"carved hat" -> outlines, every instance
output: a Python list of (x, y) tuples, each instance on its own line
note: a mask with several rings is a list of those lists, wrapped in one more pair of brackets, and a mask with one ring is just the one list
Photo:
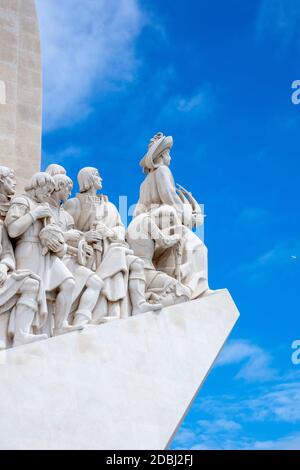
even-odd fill
[(151, 139), (148, 147), (148, 151), (140, 162), (140, 166), (145, 169), (152, 170), (158, 167), (157, 159), (164, 151), (169, 150), (173, 147), (173, 138), (170, 136), (166, 136), (161, 132), (159, 132)]

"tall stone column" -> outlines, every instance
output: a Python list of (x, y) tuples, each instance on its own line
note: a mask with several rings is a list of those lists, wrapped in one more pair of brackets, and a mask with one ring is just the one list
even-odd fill
[(42, 103), (42, 78), (40, 44), (38, 24), (35, 5), (35, 0), (0, 0), (0, 164), (12, 167), (16, 172), (18, 183), (18, 193), (22, 192), (25, 181), (35, 172), (40, 170), (41, 151)]

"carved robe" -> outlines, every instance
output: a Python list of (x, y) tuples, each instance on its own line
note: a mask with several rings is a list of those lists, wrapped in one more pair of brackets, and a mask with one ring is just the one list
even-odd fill
[[(16, 270), (15, 257), (13, 247), (8, 235), (4, 222), (10, 203), (3, 195), (0, 195), (0, 264), (6, 265), (8, 269), (8, 278), (0, 288), (0, 316), (7, 314), (4, 320), (1, 319), (0, 334), (0, 339), (5, 347), (7, 346), (8, 336), (13, 336), (15, 331), (14, 319), (15, 317), (15, 308), (20, 296), (20, 291), (24, 283), (29, 277), (40, 281), (40, 278), (28, 269), (22, 269)], [(44, 300), (42, 287), (40, 282), (40, 288), (37, 300), (37, 310), (32, 327), (38, 330), (44, 325), (47, 317), (47, 308)]]
[[(52, 253), (43, 254), (42, 250), (42, 246), (40, 242), (39, 235), (44, 226), (42, 220), (36, 220), (26, 231), (16, 239), (15, 253), (16, 265), (17, 269), (28, 269), (40, 277), (42, 281), (44, 292), (50, 292), (56, 290), (64, 281), (73, 277), (71, 273), (60, 259)], [(38, 203), (29, 198), (26, 194), (13, 199), (5, 221), (7, 228), (15, 220), (25, 215), (34, 209)]]
[[(77, 257), (66, 253), (62, 260), (68, 269), (74, 277), (75, 281), (75, 288), (73, 292), (72, 301), (72, 305), (71, 312), (73, 312), (77, 307), (80, 295), (82, 294), (87, 282), (89, 278), (95, 274), (92, 270), (78, 263)], [(74, 218), (65, 210), (64, 210), (63, 206), (57, 205), (56, 201), (50, 198), (49, 203), (50, 207), (55, 223), (65, 232), (75, 228)]]
[[(66, 210), (69, 211), (74, 219), (75, 227), (82, 232), (87, 232), (91, 230), (97, 230), (98, 224), (103, 224), (107, 227), (112, 230), (114, 234), (114, 238), (105, 238), (102, 243), (102, 250), (101, 259), (96, 263), (95, 270), (96, 274), (104, 281), (104, 287), (101, 294), (107, 299), (109, 306), (118, 302), (122, 318), (128, 316), (130, 305), (128, 297), (128, 287), (129, 273), (131, 266), (136, 262), (137, 258), (133, 255), (125, 241), (125, 230), (116, 207), (105, 198), (100, 196), (93, 197), (85, 194), (78, 194), (76, 198), (69, 200), (65, 205)], [(137, 278), (141, 278), (144, 282), (144, 275), (141, 269), (142, 274), (136, 273)]]

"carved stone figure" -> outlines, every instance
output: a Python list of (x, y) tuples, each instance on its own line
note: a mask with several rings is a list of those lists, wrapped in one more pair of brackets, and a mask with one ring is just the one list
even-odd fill
[(2, 340), (5, 348), (8, 344), (11, 337), (13, 346), (17, 346), (47, 338), (47, 335), (40, 334), (34, 334), (34, 330), (39, 330), (46, 320), (47, 310), (42, 298), (40, 278), (28, 270), (16, 270), (14, 251), (5, 226), (4, 221), (11, 203), (11, 198), (15, 195), (16, 179), (13, 169), (1, 166), (0, 169), (0, 316), (11, 312), (7, 330), (3, 333), (6, 337)]
[[(146, 174), (145, 179), (140, 188), (140, 197), (135, 212), (135, 216), (145, 213), (150, 213), (159, 207), (168, 206), (175, 209), (181, 225), (181, 244), (175, 248), (173, 247), (154, 253), (153, 263), (156, 269), (180, 280), (182, 284), (190, 289), (192, 299), (197, 298), (208, 290), (207, 261), (207, 250), (203, 242), (197, 237), (192, 228), (199, 225), (203, 222), (203, 216), (200, 207), (190, 193), (184, 190), (184, 188), (176, 189), (174, 179), (169, 166), (171, 161), (170, 150), (173, 145), (173, 137), (166, 137), (162, 133), (158, 133), (151, 139), (147, 153), (140, 163)], [(173, 224), (170, 219), (169, 230)]]
[(160, 302), (164, 307), (171, 305), (188, 301), (191, 296), (191, 290), (176, 279), (161, 271), (156, 270), (153, 261), (154, 256), (159, 250), (172, 248), (176, 250), (181, 241), (180, 229), (175, 234), (175, 230), (180, 227), (179, 220), (176, 225), (172, 226), (174, 234), (164, 233), (162, 220), (165, 218), (169, 221), (172, 216), (177, 220), (177, 215), (175, 210), (169, 206), (163, 206), (148, 213), (143, 213), (134, 218), (130, 224), (127, 231), (127, 240), (135, 255), (141, 258), (144, 262), (146, 285), (146, 297), (149, 302), (153, 301)]
[(75, 287), (72, 298), (72, 305), (71, 312), (75, 311), (74, 316), (73, 324), (78, 325), (83, 325), (92, 322), (92, 314), (100, 295), (103, 285), (103, 281), (90, 269), (86, 267), (93, 250), (87, 243), (82, 232), (74, 229), (74, 221), (72, 217), (64, 208), (62, 204), (66, 202), (72, 192), (73, 184), (72, 180), (67, 176), (61, 173), (57, 173), (53, 178), (54, 184), (54, 189), (49, 200), (49, 203), (53, 218), (63, 232), (64, 240), (67, 245), (67, 252), (63, 259), (63, 261), (74, 277), (75, 281)]
[[(52, 213), (49, 206), (45, 201), (49, 198), (54, 189), (54, 181), (49, 174), (40, 172), (33, 176), (25, 188), (26, 194), (14, 198), (8, 211), (5, 222), (10, 237), (14, 239), (16, 244), (15, 255), (17, 269), (28, 269), (40, 278), (43, 286), (43, 303), (46, 304), (46, 295), (57, 295), (55, 305), (54, 336), (81, 328), (81, 326), (69, 325), (68, 318), (72, 303), (72, 298), (75, 286), (75, 281), (73, 276), (59, 257), (58, 253), (62, 245), (60, 234), (55, 232), (55, 227), (51, 226)], [(48, 241), (46, 251), (41, 241), (40, 234), (42, 230), (50, 234), (44, 238)], [(49, 229), (47, 225), (50, 221)]]
[(85, 238), (94, 248), (95, 256), (94, 269), (104, 283), (103, 292), (98, 305), (95, 310), (95, 319), (105, 316), (112, 317), (125, 317), (129, 315), (131, 306), (133, 315), (150, 311), (157, 311), (162, 308), (162, 304), (151, 304), (145, 301), (145, 288), (144, 265), (143, 261), (134, 255), (125, 240), (125, 229), (116, 207), (103, 195), (97, 195), (98, 191), (102, 189), (102, 180), (97, 169), (88, 167), (81, 170), (78, 175), (78, 181), (80, 189), (80, 194), (66, 202), (65, 208), (73, 217), (76, 228), (86, 234)]
[(66, 170), (63, 166), (56, 164), (51, 164), (47, 167), (46, 172), (46, 173), (50, 174), (52, 177), (60, 174), (65, 175), (67, 174)]

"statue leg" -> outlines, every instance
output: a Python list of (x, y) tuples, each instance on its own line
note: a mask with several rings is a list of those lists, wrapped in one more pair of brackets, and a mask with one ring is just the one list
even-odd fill
[(69, 325), (68, 321), (68, 317), (71, 310), (72, 302), (72, 297), (75, 286), (75, 281), (72, 277), (64, 281), (59, 288), (59, 292), (57, 296), (55, 307), (55, 321), (54, 336), (77, 330), (83, 329), (83, 325)]
[(39, 288), (39, 281), (28, 278), (24, 283), (19, 292), (21, 295), (16, 305), (15, 330), (13, 345), (14, 347), (25, 344), (48, 338), (47, 334), (42, 334), (36, 335), (32, 334), (32, 324), (38, 308), (36, 300)]
[(145, 295), (145, 286), (146, 286), (144, 274), (144, 265), (143, 261), (136, 257), (131, 257), (133, 258), (129, 266), (129, 293), (132, 306), (132, 315), (134, 315), (151, 311), (158, 311), (162, 309), (162, 304), (151, 304), (146, 302)]
[(96, 275), (92, 275), (88, 280), (86, 284), (86, 288), (81, 297), (80, 301), (79, 306), (75, 314), (73, 325), (85, 325), (91, 322), (92, 317), (92, 313), (97, 303), (100, 294), (103, 287), (103, 281)]

